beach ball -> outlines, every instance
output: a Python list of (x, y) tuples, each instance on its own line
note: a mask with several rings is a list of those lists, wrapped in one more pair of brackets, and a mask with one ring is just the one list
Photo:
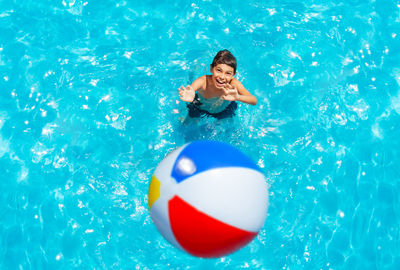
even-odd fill
[(172, 244), (178, 248), (192, 255), (200, 257), (220, 257), (236, 251), (251, 241), (258, 233), (266, 219), (268, 204), (268, 193), (265, 178), (255, 163), (241, 151), (229, 144), (215, 141), (196, 141), (185, 145), (173, 151), (162, 160), (155, 170), (150, 183), (148, 201), (150, 215), (159, 232)]

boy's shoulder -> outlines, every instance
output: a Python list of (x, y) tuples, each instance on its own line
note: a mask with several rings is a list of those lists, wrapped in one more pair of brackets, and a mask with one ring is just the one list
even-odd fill
[(241, 82), (234, 77), (231, 81), (231, 85), (233, 86), (237, 86), (242, 85)]
[(204, 75), (202, 76), (197, 78), (191, 85), (195, 90), (196, 92), (199, 89), (205, 89), (207, 84), (207, 79), (206, 75)]
[(209, 75), (203, 75), (199, 77), (195, 80), (201, 81), (203, 81), (207, 80), (208, 76)]
[(207, 84), (207, 82), (211, 76), (209, 75), (204, 75), (200, 77), (199, 76), (199, 80), (203, 83), (203, 85)]

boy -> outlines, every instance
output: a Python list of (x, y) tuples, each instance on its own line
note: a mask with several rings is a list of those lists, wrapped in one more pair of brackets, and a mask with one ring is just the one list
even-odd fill
[(236, 101), (238, 101), (256, 106), (257, 100), (235, 77), (236, 71), (236, 58), (227, 50), (222, 50), (217, 53), (210, 67), (211, 75), (204, 75), (198, 78), (190, 85), (186, 87), (182, 86), (179, 89), (179, 94), (181, 101), (190, 102), (187, 106), (189, 110), (189, 116), (195, 118), (207, 116), (211, 116), (220, 119), (232, 117), (235, 115), (235, 111), (237, 107)]

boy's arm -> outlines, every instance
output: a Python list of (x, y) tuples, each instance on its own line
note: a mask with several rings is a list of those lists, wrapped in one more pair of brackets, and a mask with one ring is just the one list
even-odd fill
[(250, 93), (243, 85), (241, 82), (236, 79), (235, 79), (233, 83), (233, 86), (236, 87), (238, 94), (237, 101), (243, 102), (248, 104), (255, 105), (257, 104), (257, 98)]

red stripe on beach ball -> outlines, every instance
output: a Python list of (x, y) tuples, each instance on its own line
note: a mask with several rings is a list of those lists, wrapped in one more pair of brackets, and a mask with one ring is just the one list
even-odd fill
[(170, 221), (171, 227), (176, 239), (183, 248), (190, 254), (200, 257), (218, 257), (226, 255), (235, 251), (242, 247), (251, 241), (257, 234), (256, 232), (251, 232), (240, 229), (227, 224), (220, 221), (201, 212), (177, 196), (174, 196), (168, 203)]

